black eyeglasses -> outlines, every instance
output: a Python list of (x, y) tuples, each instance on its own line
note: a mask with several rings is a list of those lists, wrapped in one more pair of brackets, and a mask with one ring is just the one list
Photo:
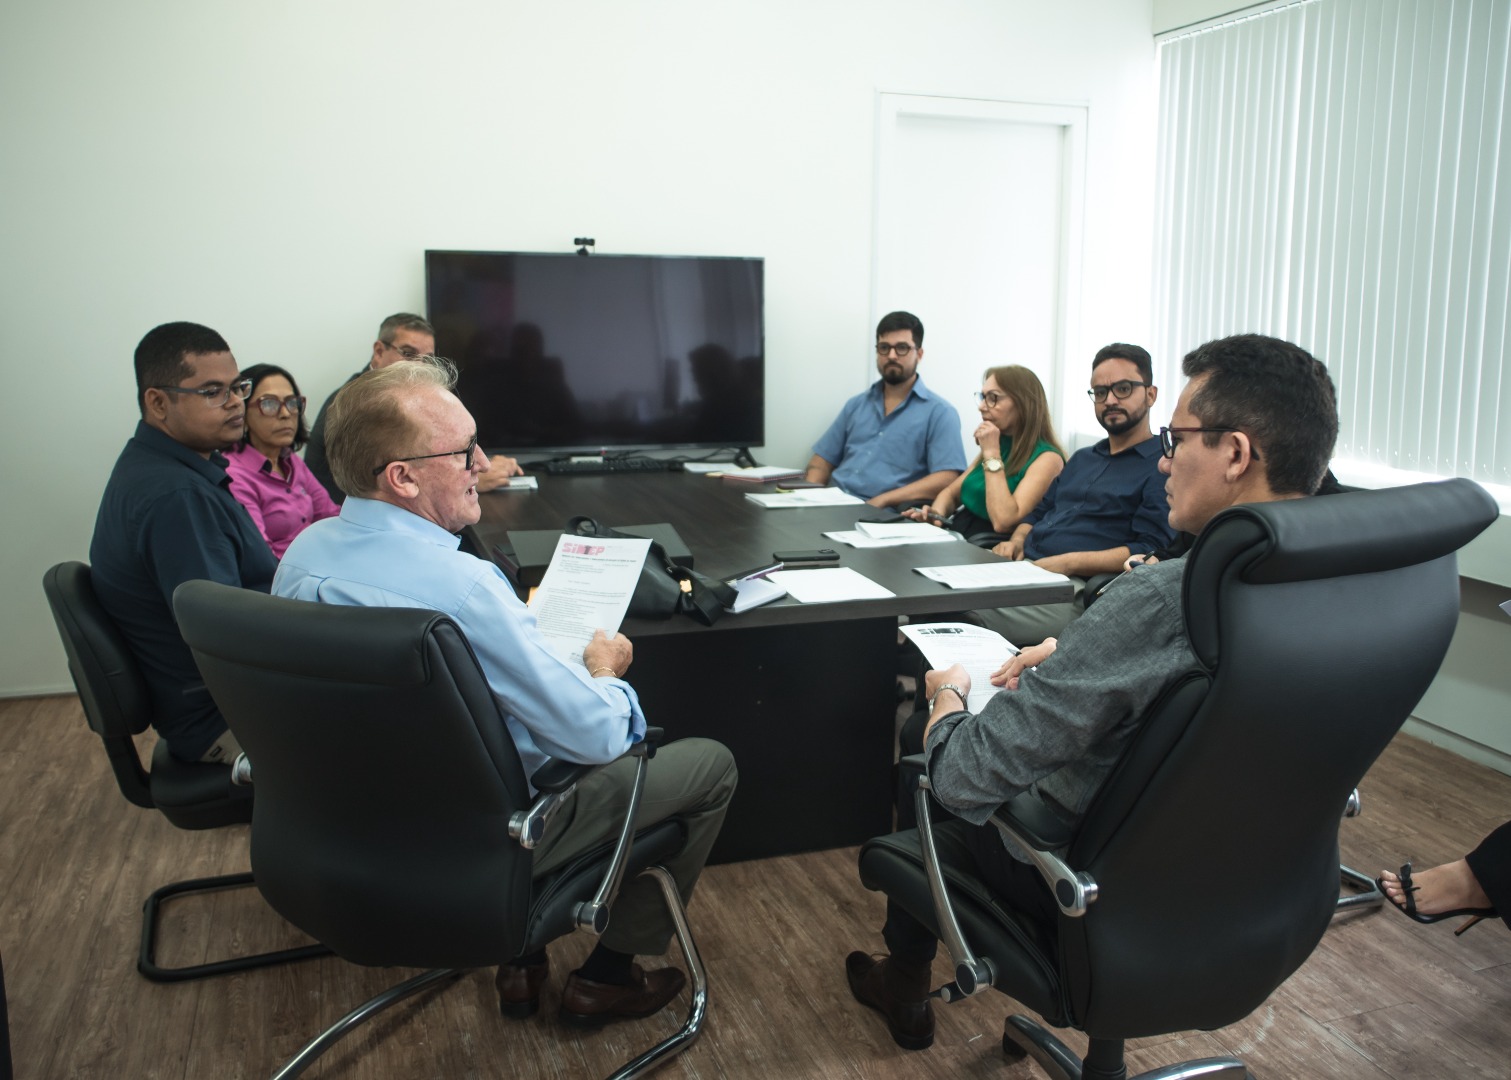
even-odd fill
[(298, 416), (303, 412), (307, 404), (307, 397), (291, 395), (283, 398), (279, 398), (273, 395), (263, 395), (251, 403), (266, 417), (276, 417), (282, 408), (287, 408), (291, 415)]
[(242, 380), (226, 386), (215, 385), (199, 388), (189, 388), (162, 385), (151, 387), (167, 392), (179, 394), (200, 396), (211, 408), (223, 407), (233, 393), (238, 400), (245, 400), (251, 392), (253, 384), (250, 380)]
[(1131, 395), (1135, 388), (1152, 386), (1154, 384), (1129, 380), (1121, 380), (1105, 386), (1094, 386), (1087, 391), (1089, 397), (1098, 403), (1106, 401), (1110, 393), (1116, 400), (1125, 400)]
[[(1165, 458), (1174, 458), (1177, 442), (1175, 434), (1206, 433), (1241, 433), (1240, 429), (1229, 427), (1205, 427), (1184, 426), (1180, 427), (1160, 427), (1159, 432), (1160, 445)], [(1257, 461), (1261, 458), (1250, 437), (1250, 454), (1252, 459)]]
[(384, 348), (398, 352), (405, 359), (410, 360), (414, 360), (419, 358), (425, 354), (411, 346), (407, 345), (399, 346), (389, 342), (382, 342)]
[(894, 351), (899, 359), (907, 358), (916, 347), (909, 343), (888, 344), (879, 341), (876, 345), (876, 352), (879, 357), (885, 357)]
[(985, 392), (978, 392), (974, 395), (978, 402), (984, 403), (990, 408), (994, 408), (1007, 398), (1007, 395), (996, 391), (989, 391)]
[(398, 458), (374, 468), (371, 473), (376, 476), (382, 473), (388, 465), (395, 462), (407, 462), (459, 455), (463, 457), (464, 467), (469, 470), (473, 467), (473, 456), (478, 440), (475, 434), (465, 448), (452, 451)]

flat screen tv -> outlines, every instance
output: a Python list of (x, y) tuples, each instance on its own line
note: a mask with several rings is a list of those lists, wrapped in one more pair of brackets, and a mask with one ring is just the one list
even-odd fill
[(436, 330), (438, 353), (454, 360), (459, 368), (458, 395), (477, 420), (480, 443), (489, 451), (553, 453), (756, 446), (764, 443), (763, 260), (755, 258), (594, 255), (429, 250), (425, 253), (428, 315)]

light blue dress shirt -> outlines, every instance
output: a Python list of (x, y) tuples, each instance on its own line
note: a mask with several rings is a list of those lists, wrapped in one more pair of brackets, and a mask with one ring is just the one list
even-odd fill
[(535, 617), (517, 597), (497, 566), (459, 550), (459, 538), (418, 515), (381, 501), (348, 497), (338, 517), (318, 521), (297, 536), (281, 561), (271, 589), (275, 595), (309, 601), (371, 607), (414, 607), (435, 610), (454, 620), (473, 649), (503, 714), (528, 778), (550, 757), (591, 765), (611, 761), (643, 738), (646, 725), (634, 688), (616, 678), (593, 679), (581, 665), (564, 662), (549, 648), (537, 629)]
[(966, 468), (959, 417), (954, 407), (930, 392), (919, 377), (902, 403), (889, 414), (885, 414), (881, 379), (864, 392), (850, 399), (814, 448), (814, 453), (835, 466), (832, 481), (847, 493), (867, 499), (918, 480), (931, 473), (948, 470), (958, 472)]

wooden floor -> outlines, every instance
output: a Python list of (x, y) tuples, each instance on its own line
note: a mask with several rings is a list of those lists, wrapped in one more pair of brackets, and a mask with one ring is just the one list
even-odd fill
[[(170, 880), (247, 868), (246, 827), (187, 834), (122, 800), (73, 697), (0, 702), (0, 943), (8, 989), (17, 1077), (113, 1080), (266, 1077), (311, 1034), (409, 972), (359, 968), (333, 958), (190, 984), (150, 985), (133, 970), (142, 899)], [(1038, 1077), (1035, 1065), (1004, 1065), (998, 1044), (1010, 1000), (993, 993), (939, 1009), (939, 1039), (930, 1051), (906, 1054), (891, 1043), (878, 1019), (850, 1000), (841, 962), (851, 948), (878, 949), (882, 901), (858, 886), (852, 849), (711, 868), (691, 907), (691, 920), (711, 976), (711, 1005), (703, 1039), (659, 1074), (666, 1077)], [(1386, 910), (1338, 918), (1311, 960), (1248, 1019), (1227, 1029), (1140, 1041), (1130, 1046), (1130, 1066), (1139, 1069), (1210, 1054), (1237, 1053), (1259, 1078), (1511, 1077), (1511, 936), (1500, 923), (1484, 924), (1456, 939), (1447, 925), (1420, 927)], [(541, 1015), (522, 1024), (498, 1018), (490, 972), (473, 973), (447, 989), (398, 1008), (339, 1046), (305, 1076), (335, 1078), (600, 1077), (675, 1027), (678, 1017), (663, 1016), (582, 1036), (551, 1019), (562, 980), (589, 947), (581, 937), (552, 947), (553, 972)], [(1345, 859), (1372, 874), (1411, 855), (1426, 866), (1457, 856), (1511, 812), (1511, 779), (1404, 736), (1391, 747), (1362, 786), (1364, 815), (1341, 828)], [(252, 893), (184, 899), (170, 913), (163, 963), (191, 961), (222, 950), (255, 950), (298, 940)], [(1258, 866), (1240, 887), (1263, 888), (1286, 873), (1283, 866)]]

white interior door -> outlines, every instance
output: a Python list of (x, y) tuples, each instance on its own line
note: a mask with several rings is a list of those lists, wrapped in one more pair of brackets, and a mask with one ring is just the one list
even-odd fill
[(1076, 344), (1069, 340), (1078, 288), (1085, 112), (1084, 108), (885, 94), (880, 94), (873, 288), (873, 317), (898, 309), (911, 310), (925, 323), (925, 358), (920, 372), (931, 387), (948, 398), (961, 413), (963, 439), (970, 455), (975, 451), (969, 436), (977, 422), (973, 397), (986, 367), (1014, 363), (1032, 368), (1044, 383), (1057, 424), (1067, 412), (1067, 381), (1084, 390), (1085, 381), (1062, 378)]

